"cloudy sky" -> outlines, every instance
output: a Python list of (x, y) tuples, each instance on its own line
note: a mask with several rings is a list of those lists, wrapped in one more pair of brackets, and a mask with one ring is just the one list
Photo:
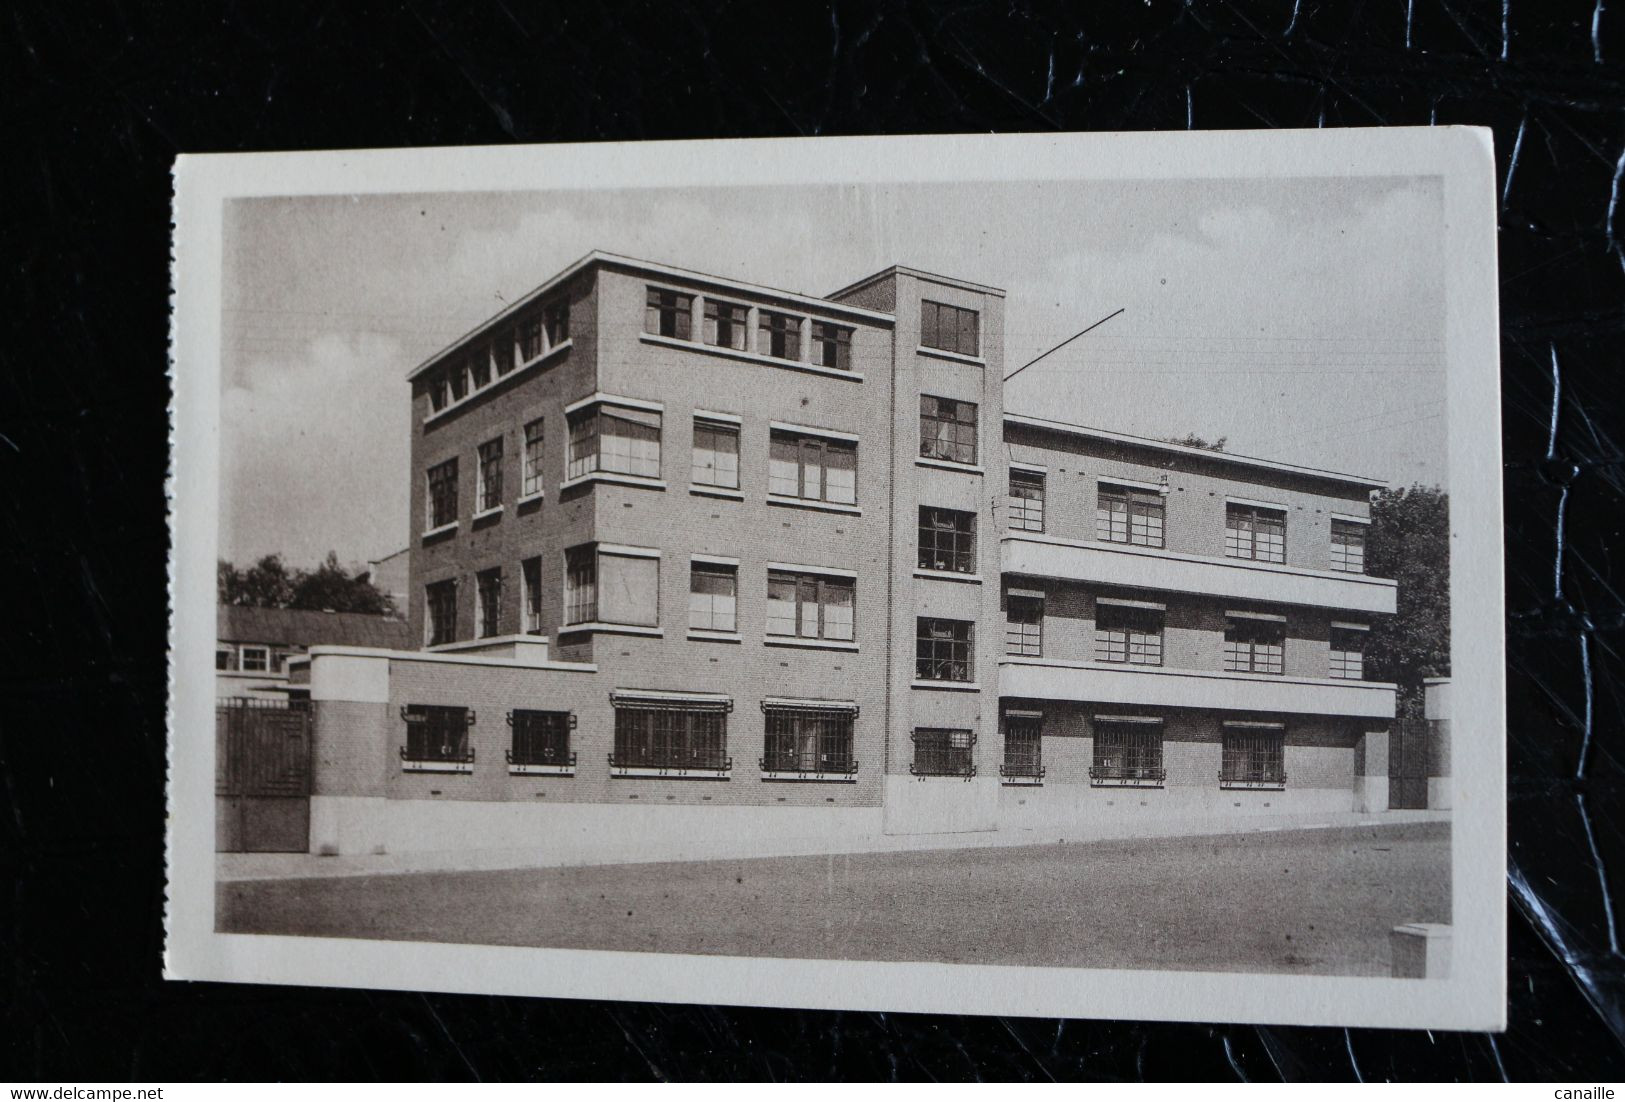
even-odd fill
[(1397, 484), (1445, 482), (1441, 193), (1432, 179), (1062, 182), (908, 187), (799, 187), (235, 200), (226, 213), (220, 555), (242, 563), (274, 550), (300, 566), (335, 550), (348, 563), (379, 557), (407, 545), (409, 368), (593, 248), (620, 253), (820, 296), (894, 262), (1007, 288), (1006, 373), (1118, 308), (1124, 313), (1022, 373), (1007, 389), (1007, 408), (1135, 434), (1227, 436), (1229, 451), (1381, 477)]

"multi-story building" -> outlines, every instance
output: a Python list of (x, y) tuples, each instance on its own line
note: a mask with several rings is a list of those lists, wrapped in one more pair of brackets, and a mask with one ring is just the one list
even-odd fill
[(471, 844), (524, 845), (567, 831), (677, 831), (725, 837), (776, 831), (825, 837), (983, 830), (1036, 822), (1380, 806), (1393, 687), (1363, 680), (1361, 632), (1394, 608), (1394, 584), (1362, 573), (1371, 480), (1185, 447), (1004, 412), (1003, 291), (897, 266), (819, 298), (595, 252), (412, 371), (410, 653), (321, 648), (306, 671), (318, 722), (314, 848), (344, 851)]

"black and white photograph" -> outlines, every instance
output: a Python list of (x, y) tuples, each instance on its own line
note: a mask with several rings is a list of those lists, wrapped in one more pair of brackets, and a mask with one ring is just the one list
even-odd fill
[(757, 141), (183, 158), (177, 171), (169, 974), (193, 978), (800, 1006), (1493, 1029), (1505, 1021), (1504, 746), (1493, 158), (1482, 131), (1434, 130)]

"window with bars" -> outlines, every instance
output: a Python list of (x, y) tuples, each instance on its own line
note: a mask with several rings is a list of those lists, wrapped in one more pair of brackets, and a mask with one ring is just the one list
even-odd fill
[(742, 351), (746, 348), (748, 324), (748, 307), (708, 298), (704, 302), (704, 343), (708, 345)]
[(1260, 561), (1280, 563), (1285, 561), (1285, 537), (1286, 515), (1284, 510), (1265, 507), (1228, 503), (1226, 511), (1226, 533), (1225, 548), (1227, 556)]
[(919, 776), (953, 776), (969, 778), (976, 773), (972, 752), (976, 734), (970, 729), (917, 728), (913, 733), (913, 760), (910, 765), (910, 773)]
[(850, 711), (777, 708), (764, 704), (765, 721), (764, 752), (761, 767), (764, 772), (786, 772), (852, 774), (858, 769), (854, 756), (854, 717)]
[(427, 645), (433, 646), (454, 642), (456, 637), (457, 602), (455, 578), (426, 585), (426, 625)]
[(1164, 547), (1165, 500), (1161, 492), (1102, 482), (1098, 488), (1097, 511), (1097, 540), (1156, 548)]
[(543, 324), (550, 347), (556, 347), (569, 339), (570, 304), (568, 299), (560, 299), (546, 306), (543, 311)]
[(515, 335), (512, 329), (505, 329), (498, 332), (493, 340), (492, 349), (492, 357), (497, 377), (505, 376), (515, 368)]
[(525, 634), (542, 635), (542, 576), (541, 571), (542, 561), (540, 557), (533, 557), (521, 561), (521, 576), (523, 592), (523, 618), (522, 629)]
[(590, 546), (571, 548), (566, 551), (565, 608), (565, 624), (573, 624), (591, 622), (597, 620), (597, 560), (596, 547)]
[(796, 361), (800, 360), (801, 321), (799, 317), (764, 310), (759, 312), (759, 331), (757, 351), (762, 354), (776, 358)]
[(1283, 787), (1286, 780), (1284, 768), (1284, 730), (1234, 728), (1227, 726), (1223, 733), (1222, 755), (1220, 776), (1221, 786), (1234, 787)]
[(524, 424), (524, 450), (522, 476), (522, 495), (527, 497), (541, 493), (544, 487), (543, 478), (543, 452), (544, 448), (543, 419), (539, 418)]
[(1042, 657), (1043, 645), (1044, 597), (1037, 595), (1009, 593), (1006, 599), (1007, 642), (1006, 653), (1011, 656), (1028, 657)]
[(850, 505), (856, 503), (857, 443), (776, 429), (770, 433), (768, 493), (779, 496)]
[(478, 637), (485, 638), (496, 636), (499, 632), (502, 586), (502, 574), (500, 568), (492, 568), (478, 573), (476, 577), (479, 619), (478, 624)]
[(977, 407), (974, 403), (921, 395), (921, 457), (971, 465), (977, 463)]
[(808, 638), (851, 642), (854, 638), (855, 610), (855, 580), (850, 578), (770, 570), (768, 577), (768, 594), (766, 632), (769, 636)]
[(1094, 724), (1093, 760), (1090, 772), (1091, 782), (1096, 785), (1144, 783), (1160, 784), (1167, 778), (1163, 762), (1163, 730), (1160, 722), (1140, 723), (1096, 720)]
[(502, 502), (502, 474), (503, 440), (499, 437), (478, 446), (478, 472), (477, 503), (480, 511), (495, 510)]
[(1366, 525), (1333, 519), (1331, 523), (1331, 568), (1337, 572), (1364, 573), (1365, 563)]
[(1224, 641), (1224, 670), (1232, 672), (1246, 672), (1266, 674), (1281, 674), (1284, 670), (1285, 624), (1279, 621), (1232, 617), (1227, 618)]
[(645, 708), (618, 706), (615, 710), (614, 750), (610, 760), (611, 767), (722, 770), (732, 768), (726, 751), (727, 717), (724, 711), (675, 708)]
[(1360, 680), (1364, 678), (1364, 653), (1368, 631), (1333, 626), (1330, 634), (1329, 674), (1332, 678)]
[(691, 338), (693, 295), (650, 287), (647, 292), (646, 304), (645, 331), (651, 334), (687, 340)]
[(739, 488), (739, 427), (733, 424), (696, 417), (693, 426), (693, 444), (691, 478), (694, 485), (731, 489)]
[(1141, 665), (1159, 666), (1163, 664), (1164, 610), (1115, 604), (1098, 600), (1096, 610), (1095, 657), (1097, 661)]
[(923, 299), (921, 306), (921, 346), (953, 352), (972, 357), (979, 355), (979, 315), (976, 311)]
[(533, 314), (519, 323), (518, 332), (519, 355), (522, 362), (527, 363), (541, 356), (545, 349), (543, 320), (540, 314)]
[(695, 562), (691, 566), (691, 580), (689, 600), (689, 627), (694, 630), (732, 632), (737, 631), (737, 568), (727, 564)]
[(567, 766), (576, 764), (576, 754), (570, 750), (570, 733), (574, 718), (570, 712), (515, 709), (509, 716), (513, 739), (507, 757), (509, 765), (534, 765)]
[(430, 530), (453, 524), (458, 518), (458, 460), (454, 457), (428, 469), (426, 474), (427, 492), (427, 510)]
[(925, 617), (918, 617), (915, 679), (926, 681), (971, 682), (974, 678), (974, 624), (970, 621)]
[(400, 752), (402, 760), (414, 762), (470, 763), (474, 760), (474, 753), (469, 741), (470, 711), (463, 706), (408, 704), (402, 709), (406, 725), (406, 741)]
[(815, 321), (811, 323), (811, 341), (812, 361), (815, 365), (840, 370), (850, 370), (852, 329), (831, 323)]
[(1044, 532), (1045, 490), (1045, 477), (1043, 473), (1011, 469), (1009, 476), (1009, 508), (1010, 526), (1011, 530)]
[(492, 368), (489, 347), (481, 346), (470, 355), (469, 368), (473, 389), (478, 390), (490, 385)]
[(660, 474), (661, 412), (602, 403), (575, 411), (569, 415), (569, 452), (566, 478), (571, 479), (595, 472), (617, 473), (658, 479)]
[(1042, 762), (1042, 717), (1006, 715), (1004, 721), (1005, 729), (1003, 761), (1000, 770), (1002, 776), (1017, 779), (1038, 779), (1043, 777), (1045, 772)]
[(931, 507), (921, 507), (919, 511), (918, 542), (918, 566), (922, 569), (972, 574), (976, 572), (975, 525), (976, 518), (974, 513)]

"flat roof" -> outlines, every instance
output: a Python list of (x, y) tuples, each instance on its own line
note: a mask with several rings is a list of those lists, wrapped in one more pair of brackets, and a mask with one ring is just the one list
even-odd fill
[(1386, 489), (1389, 484), (1385, 480), (1341, 472), (1337, 472), (1238, 454), (1194, 447), (1102, 429), (1007, 412), (1005, 416), (1006, 423), (1117, 443), (1189, 457), (1317, 479), (1344, 483), (1368, 489)]
[(1005, 298), (1006, 291), (1001, 288), (956, 278), (902, 265), (892, 265), (835, 291), (826, 297), (831, 299), (855, 291), (894, 274), (903, 274), (926, 281)]

